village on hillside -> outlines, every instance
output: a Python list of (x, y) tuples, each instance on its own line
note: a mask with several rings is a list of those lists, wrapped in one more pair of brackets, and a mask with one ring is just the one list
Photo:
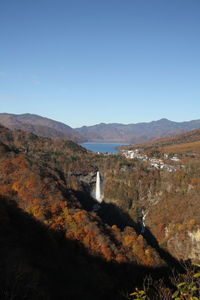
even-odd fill
[[(165, 162), (163, 159), (159, 158), (149, 157), (145, 154), (141, 153), (139, 149), (135, 149), (133, 150), (121, 150), (121, 155), (122, 155), (129, 159), (138, 159), (149, 163), (151, 166), (156, 168), (157, 169), (163, 170), (169, 172), (175, 172), (177, 169), (177, 165), (176, 167)], [(173, 162), (180, 162), (180, 159), (175, 155), (169, 158), (168, 154), (164, 154), (164, 159), (168, 161), (170, 160)]]

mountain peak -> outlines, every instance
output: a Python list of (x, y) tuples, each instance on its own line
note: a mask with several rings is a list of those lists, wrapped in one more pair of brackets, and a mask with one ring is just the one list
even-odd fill
[(126, 124), (113, 123), (109, 124), (101, 123), (96, 125), (90, 126), (86, 126), (76, 129), (79, 133), (83, 135), (88, 141), (93, 142), (107, 142), (128, 143), (135, 144), (148, 142), (153, 140), (157, 138), (167, 137), (175, 135), (179, 132), (185, 132), (190, 131), (194, 129), (200, 128), (200, 123), (196, 121), (180, 122), (171, 121), (166, 118), (162, 118), (156, 121), (132, 124), (124, 125)]
[(63, 123), (47, 118), (34, 114), (27, 113), (23, 114), (14, 114), (0, 113), (0, 124), (12, 130), (21, 130), (31, 132), (39, 136), (47, 137), (55, 139), (68, 139), (78, 142), (82, 142), (86, 140), (76, 131), (69, 126)]

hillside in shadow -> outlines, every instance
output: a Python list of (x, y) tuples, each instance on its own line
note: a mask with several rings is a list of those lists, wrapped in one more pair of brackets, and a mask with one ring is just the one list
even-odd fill
[[(128, 187), (127, 180), (130, 176), (130, 168), (126, 169), (121, 159), (116, 168), (116, 160), (108, 159), (101, 161), (86, 152), (76, 144), (62, 141), (52, 141), (21, 132), (13, 133), (4, 128), (0, 129), (1, 141), (0, 150), (1, 154), (0, 161), (1, 176), (0, 191), (0, 299), (6, 300), (31, 299), (76, 299), (98, 300), (103, 299), (128, 299), (127, 295), (137, 286), (142, 287), (144, 279), (150, 274), (153, 281), (163, 278), (166, 287), (173, 288), (171, 281), (172, 269), (183, 272), (180, 263), (162, 248), (149, 228), (143, 229), (140, 223), (135, 223), (131, 217), (126, 213), (128, 205), (124, 193)], [(91, 177), (96, 167), (96, 162), (112, 169), (110, 176), (111, 180), (114, 173), (118, 174), (117, 182), (110, 181), (111, 189), (107, 192), (114, 193), (115, 197), (121, 196), (124, 202), (121, 208), (114, 204), (102, 202), (100, 206), (91, 196)], [(132, 178), (133, 183), (144, 177), (144, 191), (157, 176), (157, 172), (152, 173), (145, 169), (140, 170), (132, 169), (137, 176)]]
[(102, 202), (100, 210), (99, 208), (98, 214), (104, 222), (111, 226), (115, 224), (116, 225), (122, 230), (123, 230), (128, 226), (133, 227), (135, 231), (136, 231), (138, 235), (142, 235), (145, 240), (149, 246), (151, 246), (158, 253), (160, 257), (166, 264), (172, 268), (176, 269), (181, 272), (185, 271), (181, 263), (176, 259), (167, 251), (159, 246), (159, 244), (155, 237), (147, 226), (144, 230), (141, 224), (134, 222), (132, 218), (130, 217), (128, 213), (124, 212), (121, 208), (112, 203), (108, 203)]
[(0, 268), (0, 299), (31, 299), (88, 299), (113, 299), (117, 300), (126, 299), (126, 295), (136, 286), (141, 285), (145, 276), (149, 274), (155, 279), (164, 278), (166, 282), (170, 285), (169, 275), (172, 273), (168, 267), (154, 268), (145, 267), (128, 263), (118, 263), (108, 262), (99, 257), (92, 256), (88, 252), (79, 242), (68, 239), (66, 239), (62, 232), (51, 230), (28, 214), (18, 208), (14, 201), (0, 197), (0, 239), (1, 243), (0, 252), (1, 259)]

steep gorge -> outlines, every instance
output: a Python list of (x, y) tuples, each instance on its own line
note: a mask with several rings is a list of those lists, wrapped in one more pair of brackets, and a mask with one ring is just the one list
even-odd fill
[[(61, 268), (62, 262), (59, 261), (59, 267), (52, 266), (51, 272), (57, 272), (69, 280), (69, 291), (62, 285), (61, 295), (70, 294), (73, 299), (79, 299), (82, 292), (89, 299), (93, 299), (95, 294), (95, 286), (97, 278), (91, 279), (91, 273), (96, 268), (101, 279), (101, 284), (105, 289), (106, 299), (125, 299), (118, 288), (130, 290), (133, 283), (131, 278), (135, 278), (134, 286), (141, 284), (143, 278), (148, 274), (152, 276), (169, 276), (171, 267), (175, 267), (179, 270), (181, 266), (178, 260), (199, 259), (199, 217), (198, 195), (200, 183), (199, 176), (199, 166), (196, 161), (190, 162), (184, 169), (171, 173), (156, 169), (136, 159), (132, 160), (116, 155), (104, 155), (91, 153), (71, 141), (53, 140), (20, 131), (13, 132), (0, 126), (0, 194), (2, 206), (1, 212), (2, 220), (6, 225), (0, 234), (0, 238), (7, 236), (16, 245), (12, 232), (14, 228), (7, 212), (11, 211), (10, 202), (15, 206), (12, 218), (16, 218), (18, 209), (26, 215), (42, 225), (50, 241), (50, 248), (57, 247), (56, 254), (51, 254), (60, 256), (65, 262), (65, 267), (70, 266), (71, 277), (66, 275), (66, 271)], [(77, 278), (72, 262), (76, 259), (73, 252), (78, 256), (77, 269), (83, 271), (85, 267), (92, 283), (88, 293), (84, 290), (85, 280), (77, 294), (73, 287)], [(34, 271), (37, 278), (37, 271), (41, 276), (38, 282), (42, 291), (46, 290), (47, 299), (55, 299), (55, 293), (50, 297), (43, 283), (47, 286), (51, 283), (51, 276), (42, 271), (43, 266), (50, 263), (44, 259)], [(94, 209), (97, 202), (93, 196), (96, 183), (96, 172), (100, 171), (104, 197), (103, 201), (98, 207)], [(20, 236), (25, 230), (25, 220), (15, 234), (20, 245), (20, 249), (24, 247)], [(24, 277), (27, 269), (32, 270), (29, 256), (21, 269)], [(7, 273), (12, 277), (12, 262), (8, 261), (5, 267)], [(37, 256), (33, 244), (28, 242), (30, 252)], [(19, 250), (20, 261), (24, 259), (24, 250)], [(104, 299), (103, 293), (99, 291), (99, 299)], [(40, 237), (35, 238), (36, 244), (40, 243)], [(10, 241), (3, 243), (9, 248)], [(35, 265), (38, 258), (33, 258)], [(86, 268), (86, 261), (91, 261)], [(41, 281), (44, 275), (47, 280)], [(43, 252), (47, 251), (45, 244)], [(37, 286), (32, 294), (36, 293)], [(71, 254), (66, 257), (69, 250)], [(9, 261), (13, 257), (12, 252)], [(115, 275), (117, 269), (119, 274)], [(39, 232), (39, 236), (44, 234)]]

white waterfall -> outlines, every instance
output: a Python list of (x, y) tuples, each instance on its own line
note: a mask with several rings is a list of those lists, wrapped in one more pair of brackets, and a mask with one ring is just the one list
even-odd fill
[(97, 171), (96, 180), (96, 190), (95, 197), (98, 202), (101, 203), (102, 201), (101, 188), (100, 175), (99, 171)]
[(148, 212), (144, 213), (143, 209), (142, 211), (142, 228), (141, 233), (144, 233), (145, 231), (145, 226), (146, 228), (145, 221), (145, 220), (147, 213)]

